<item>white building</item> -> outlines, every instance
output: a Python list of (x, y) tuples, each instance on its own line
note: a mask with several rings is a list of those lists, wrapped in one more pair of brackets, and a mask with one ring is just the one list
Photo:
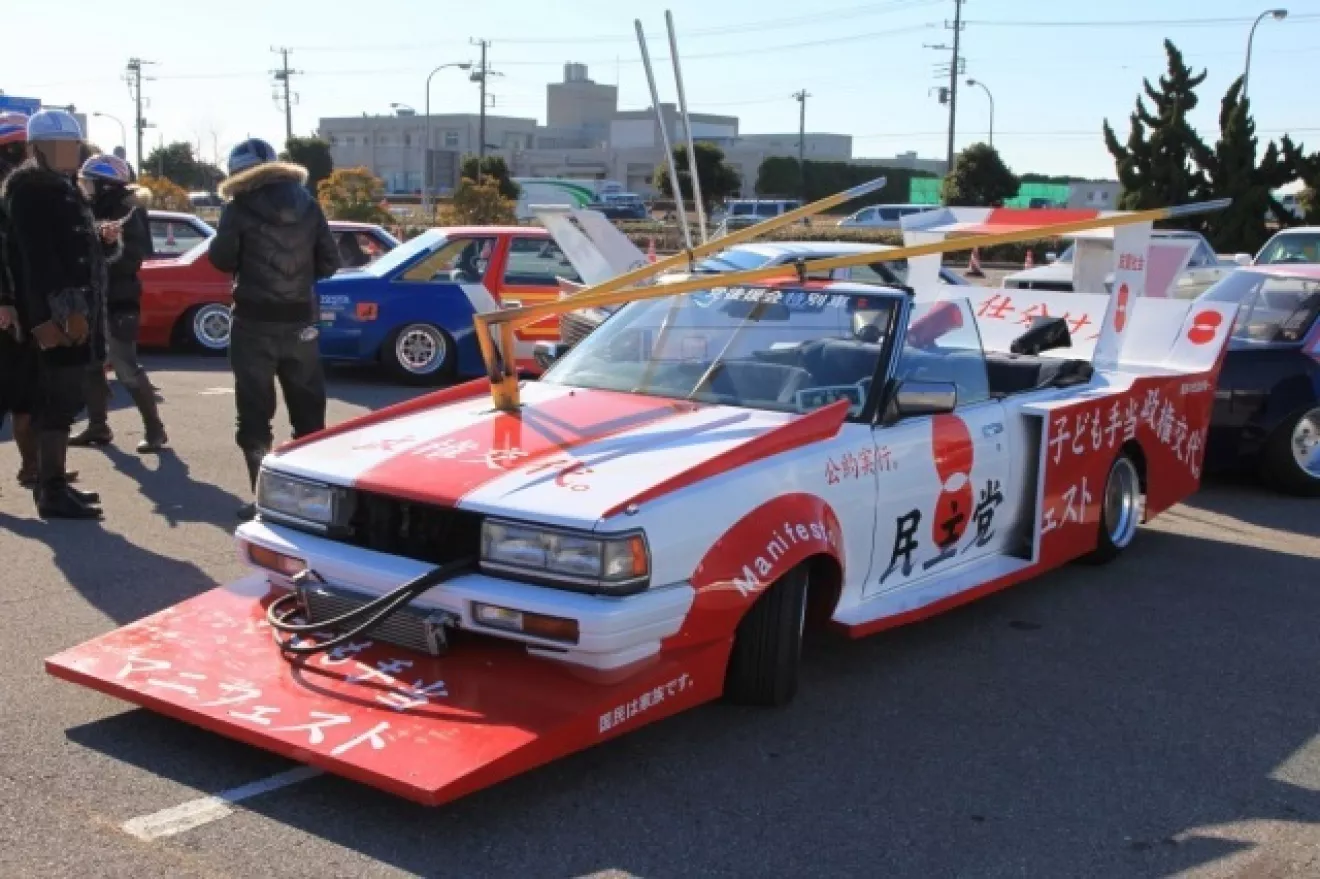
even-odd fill
[[(657, 166), (664, 161), (663, 141), (653, 109), (619, 111), (616, 87), (590, 81), (585, 64), (566, 63), (562, 82), (548, 84), (546, 126), (531, 118), (486, 115), (486, 152), (504, 157), (513, 176), (619, 180), (631, 191), (646, 195), (655, 194), (650, 180)], [(389, 193), (421, 193), (427, 140), (427, 117), (403, 109), (396, 115), (322, 118), (319, 133), (329, 142), (336, 167), (365, 167), (384, 180)], [(798, 132), (783, 134), (742, 134), (737, 117), (690, 113), (693, 139), (717, 144), (742, 177), (744, 194), (751, 194), (761, 161), (770, 156), (798, 156)], [(430, 117), (429, 152), (432, 188), (441, 195), (457, 186), (461, 157), (478, 152), (479, 114), (437, 114)], [(848, 135), (808, 132), (804, 139), (804, 157), (819, 161), (850, 161), (894, 167), (924, 167), (935, 163), (942, 174), (943, 161), (917, 159), (915, 152), (893, 159), (852, 159), (852, 138)], [(661, 114), (672, 145), (685, 143), (681, 117), (676, 105), (661, 103)]]

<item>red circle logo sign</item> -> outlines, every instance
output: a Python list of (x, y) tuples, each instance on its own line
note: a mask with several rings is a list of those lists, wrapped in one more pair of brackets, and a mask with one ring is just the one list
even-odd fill
[(1115, 311), (1114, 323), (1116, 331), (1120, 333), (1123, 332), (1127, 319), (1127, 312), (1130, 293), (1129, 286), (1125, 283), (1121, 283), (1118, 292), (1118, 299)]
[(933, 541), (941, 548), (961, 538), (970, 524), (973, 502), (973, 491), (971, 481), (974, 458), (974, 447), (969, 430), (961, 418), (955, 415), (938, 415), (933, 420), (932, 449), (935, 467), (941, 486), (932, 523)]
[(1223, 321), (1223, 315), (1216, 311), (1202, 311), (1194, 316), (1192, 324), (1187, 333), (1187, 337), (1193, 344), (1200, 345), (1208, 344), (1216, 338), (1219, 328)]

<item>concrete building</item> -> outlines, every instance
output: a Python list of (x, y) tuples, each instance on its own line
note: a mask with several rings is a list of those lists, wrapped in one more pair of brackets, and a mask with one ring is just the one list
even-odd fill
[[(486, 152), (504, 157), (514, 176), (619, 180), (629, 190), (647, 196), (655, 194), (651, 181), (655, 168), (665, 160), (660, 126), (652, 109), (619, 111), (617, 87), (592, 82), (585, 65), (571, 62), (564, 67), (563, 81), (547, 85), (546, 125), (529, 118), (486, 115)], [(432, 189), (446, 195), (457, 185), (462, 156), (478, 152), (479, 114), (432, 114), (428, 150), (426, 118), (408, 109), (392, 115), (322, 118), (319, 133), (329, 142), (336, 167), (365, 166), (384, 180), (388, 193), (421, 193), (424, 163), (429, 155)], [(768, 156), (798, 156), (798, 133), (742, 134), (738, 117), (695, 113), (689, 115), (694, 140), (716, 143), (742, 177), (744, 194), (751, 194), (759, 166)], [(898, 167), (944, 166), (942, 161), (920, 159), (912, 152), (893, 159), (853, 159), (850, 135), (807, 132), (804, 141), (805, 157), (817, 161), (849, 161)], [(672, 145), (685, 143), (682, 121), (676, 104), (661, 103), (659, 111)]]

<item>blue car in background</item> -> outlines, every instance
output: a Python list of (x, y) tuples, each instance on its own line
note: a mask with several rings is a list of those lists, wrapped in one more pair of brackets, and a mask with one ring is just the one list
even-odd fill
[[(580, 284), (580, 278), (545, 228), (477, 226), (440, 228), (427, 231), (359, 270), (342, 272), (319, 283), (321, 356), (329, 363), (378, 364), (399, 380), (413, 384), (429, 384), (485, 372), (472, 324), (476, 313), (558, 300), (561, 279)], [(535, 342), (558, 340), (558, 324), (553, 318), (518, 331), (516, 356), (519, 368), (538, 373), (533, 354)]]
[(1239, 309), (1220, 376), (1207, 446), (1206, 469), (1222, 471), (1248, 469), (1257, 471), (1269, 485), (1285, 493), (1320, 498), (1320, 264), (1287, 263), (1240, 268), (1202, 294), (1203, 300), (1236, 303)]

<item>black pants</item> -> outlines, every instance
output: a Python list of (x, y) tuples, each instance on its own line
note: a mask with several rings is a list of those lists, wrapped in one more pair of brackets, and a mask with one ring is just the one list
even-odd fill
[[(35, 401), (34, 422), (38, 431), (68, 432), (70, 427), (84, 406), (85, 398), (84, 394), (87, 365), (64, 357), (52, 356), (57, 351), (42, 351), (37, 353), (37, 393)], [(57, 352), (62, 354), (69, 349), (62, 349)]]
[(273, 447), (272, 421), (277, 407), (276, 380), (283, 395), (294, 439), (319, 431), (325, 427), (326, 396), (316, 328), (307, 325), (254, 322), (237, 318), (233, 319), (228, 356), (235, 379), (237, 415), (236, 443), (248, 455), (264, 453)]

